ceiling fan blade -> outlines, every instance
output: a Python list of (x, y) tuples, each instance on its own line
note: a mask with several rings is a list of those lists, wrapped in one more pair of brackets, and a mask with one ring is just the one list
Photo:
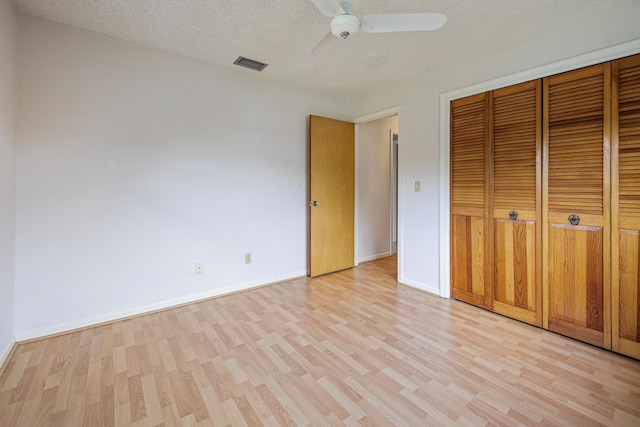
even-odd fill
[(345, 10), (343, 8), (337, 0), (310, 0), (325, 16), (330, 17), (334, 17), (345, 14)]
[(365, 15), (361, 20), (361, 24), (360, 31), (366, 33), (382, 33), (393, 32), (416, 31), (431, 31), (439, 29), (446, 23), (447, 19), (446, 15), (439, 13), (399, 13), (395, 14), (377, 14)]
[(305, 58), (302, 63), (302, 67), (308, 69), (312, 68), (325, 56), (326, 52), (330, 50), (338, 41), (330, 31), (309, 53)]

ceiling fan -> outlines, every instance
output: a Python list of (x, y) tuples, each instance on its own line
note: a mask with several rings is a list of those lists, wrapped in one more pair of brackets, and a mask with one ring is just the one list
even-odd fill
[(360, 19), (353, 15), (353, 10), (350, 2), (338, 3), (338, 0), (310, 0), (325, 16), (333, 18), (331, 22), (331, 31), (314, 47), (305, 60), (305, 65), (312, 65), (336, 40), (345, 39), (356, 32), (369, 33), (381, 33), (415, 31), (432, 31), (441, 28), (447, 21), (446, 15), (439, 13), (394, 13), (365, 15)]

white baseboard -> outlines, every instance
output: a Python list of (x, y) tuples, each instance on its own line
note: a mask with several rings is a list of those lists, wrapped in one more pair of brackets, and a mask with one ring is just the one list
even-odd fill
[(399, 281), (399, 283), (418, 289), (435, 295), (436, 296), (440, 297), (440, 293), (439, 286), (428, 285), (407, 279), (401, 278)]
[(184, 296), (147, 305), (124, 310), (117, 312), (100, 315), (71, 322), (58, 324), (45, 328), (22, 331), (17, 331), (15, 340), (18, 342), (36, 339), (67, 332), (94, 326), (105, 323), (145, 314), (185, 304), (213, 298), (251, 289), (306, 276), (307, 271), (299, 271), (288, 274), (281, 275), (267, 279), (251, 281), (213, 290)]
[(16, 340), (15, 337), (9, 342), (7, 347), (3, 349), (0, 349), (0, 375), (3, 371), (4, 365), (16, 344)]
[(363, 257), (359, 259), (359, 263), (370, 261), (391, 256), (394, 253), (390, 252), (386, 252), (378, 254), (377, 254), (365, 257)]

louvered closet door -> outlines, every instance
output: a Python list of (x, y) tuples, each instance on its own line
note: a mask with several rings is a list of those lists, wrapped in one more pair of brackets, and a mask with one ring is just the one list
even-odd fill
[(525, 322), (541, 326), (542, 322), (540, 269), (541, 243), (540, 217), (541, 213), (541, 151), (542, 139), (541, 116), (541, 79), (493, 91), (491, 105), (493, 151), (491, 197), (493, 230), (492, 255), (492, 305), (494, 311)]
[(545, 227), (543, 235), (543, 257), (546, 272), (544, 279), (544, 326), (553, 331), (602, 347), (610, 348), (610, 178), (609, 148), (610, 124), (610, 62), (544, 79), (545, 118), (544, 123), (544, 185), (543, 210)]
[(488, 237), (488, 180), (487, 175), (488, 143), (488, 94), (480, 94), (451, 102), (451, 297), (473, 304), (486, 307), (490, 302), (487, 290), (488, 276), (487, 257), (489, 252)]
[(613, 62), (613, 76), (614, 82), (613, 103), (612, 174), (613, 178), (612, 199), (613, 231), (612, 240), (612, 278), (613, 282), (612, 309), (613, 350), (640, 359), (640, 54)]

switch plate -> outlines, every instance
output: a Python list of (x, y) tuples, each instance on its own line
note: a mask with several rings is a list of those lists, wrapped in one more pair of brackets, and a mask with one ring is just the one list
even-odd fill
[(421, 181), (415, 181), (414, 184), (414, 191), (416, 192), (420, 192), (421, 190)]
[(249, 253), (245, 253), (244, 258), (245, 256), (245, 264), (251, 264), (252, 262), (252, 256), (251, 252), (247, 252)]
[(196, 262), (195, 267), (195, 274), (202, 274), (203, 272), (203, 263), (201, 262)]

